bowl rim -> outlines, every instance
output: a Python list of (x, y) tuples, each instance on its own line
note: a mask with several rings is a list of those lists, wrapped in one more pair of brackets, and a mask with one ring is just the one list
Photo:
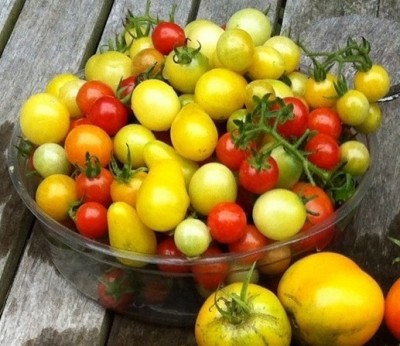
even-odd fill
[[(165, 256), (154, 254), (144, 254), (125, 250), (113, 247), (107, 244), (83, 236), (64, 225), (56, 221), (42, 212), (21, 181), (22, 174), (21, 167), (21, 158), (15, 145), (21, 136), (21, 131), (18, 122), (14, 127), (10, 142), (7, 149), (7, 157), (6, 157), (8, 169), (13, 185), (19, 196), (38, 221), (43, 224), (63, 240), (65, 244), (77, 251), (84, 252), (84, 250), (78, 250), (87, 248), (100, 254), (113, 257), (118, 260), (123, 267), (122, 261), (130, 261), (149, 264), (154, 264), (188, 266), (236, 261), (250, 256), (268, 252), (285, 246), (289, 246), (298, 242), (304, 241), (321, 233), (328, 228), (332, 227), (349, 215), (360, 203), (371, 186), (376, 169), (377, 153), (377, 147), (378, 143), (376, 134), (362, 135), (366, 142), (370, 153), (370, 165), (368, 170), (362, 177), (356, 190), (352, 197), (335, 211), (331, 216), (322, 222), (312, 227), (306, 232), (302, 234), (300, 233), (286, 240), (276, 241), (268, 244), (262, 248), (243, 253), (224, 252), (217, 255), (201, 256), (192, 258), (173, 256)], [(90, 255), (86, 250), (85, 255)]]

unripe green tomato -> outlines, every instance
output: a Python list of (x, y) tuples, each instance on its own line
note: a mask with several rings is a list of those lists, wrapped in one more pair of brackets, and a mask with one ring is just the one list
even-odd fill
[(68, 175), (71, 169), (71, 165), (67, 158), (66, 153), (64, 149), (61, 145), (54, 143), (44, 143), (37, 148), (34, 152), (33, 157), (33, 165), (35, 169), (42, 177), (46, 177), (55, 174), (64, 174)]
[(183, 254), (189, 257), (195, 257), (199, 256), (206, 251), (212, 239), (210, 232), (206, 224), (202, 221), (198, 219), (191, 218), (187, 218), (179, 223), (175, 229), (174, 234), (174, 240), (177, 247)]
[(370, 155), (367, 147), (362, 142), (355, 140), (349, 140), (340, 145), (340, 150), (341, 160), (346, 163), (343, 167), (344, 171), (354, 176), (358, 176), (364, 174), (368, 170), (370, 163)]

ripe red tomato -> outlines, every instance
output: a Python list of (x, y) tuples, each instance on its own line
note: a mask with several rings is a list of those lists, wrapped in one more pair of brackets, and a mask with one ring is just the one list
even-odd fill
[(261, 194), (275, 187), (278, 181), (279, 177), (279, 168), (274, 158), (271, 155), (263, 164), (257, 164), (252, 156), (251, 156), (244, 160), (243, 160), (239, 168), (239, 183), (247, 190), (253, 193), (257, 194)]
[(239, 240), (245, 233), (247, 221), (247, 217), (245, 212), (240, 205), (233, 202), (222, 202), (215, 205), (210, 211), (207, 217), (207, 226), (209, 227), (212, 238), (223, 244), (228, 244)]
[(85, 171), (81, 172), (76, 178), (77, 194), (79, 199), (80, 199), (84, 202), (97, 202), (107, 207), (111, 204), (112, 200), (110, 190), (111, 185), (114, 179), (111, 173), (108, 169), (102, 167), (97, 170), (92, 167), (88, 167)]
[(387, 327), (391, 333), (396, 339), (400, 341), (400, 278), (393, 283), (388, 292), (385, 298), (385, 305), (384, 320)]
[(87, 116), (91, 123), (101, 128), (108, 134), (111, 136), (115, 135), (118, 131), (120, 129), (128, 123), (128, 114), (127, 110), (123, 104), (116, 97), (112, 96), (103, 96), (94, 102), (90, 110), (87, 114)]
[(185, 33), (183, 28), (177, 24), (173, 22), (160, 22), (154, 29), (152, 35), (152, 39), (154, 47), (164, 55), (168, 55), (174, 48), (179, 47), (184, 45), (186, 41)]
[[(300, 232), (306, 232), (311, 228), (329, 218), (335, 211), (333, 202), (327, 193), (322, 188), (307, 182), (299, 182), (294, 185), (293, 190), (295, 192), (305, 201), (305, 205), (307, 212), (307, 218)], [(334, 235), (334, 227), (332, 226), (317, 234), (301, 241), (299, 246), (304, 250), (313, 249), (323, 250), (330, 243)]]
[(112, 309), (119, 311), (123, 311), (127, 309), (134, 299), (133, 289), (133, 285), (127, 273), (123, 269), (119, 268), (112, 268), (103, 273), (99, 279), (97, 290), (99, 301), (103, 306), (107, 308)]
[(71, 119), (70, 126), (69, 132), (70, 131), (76, 127), (85, 124), (91, 124), (90, 120), (85, 116), (77, 118), (75, 118)]
[(107, 218), (107, 208), (103, 205), (97, 202), (87, 202), (80, 205), (77, 210), (74, 219), (76, 227), (80, 234), (89, 238), (97, 239), (102, 238), (106, 236), (108, 231)]
[[(163, 256), (167, 256), (180, 257), (185, 258), (181, 251), (177, 247), (173, 237), (167, 237), (158, 242), (156, 251), (157, 255)], [(190, 270), (189, 266), (182, 265), (168, 264), (158, 264), (158, 268), (162, 271), (169, 272), (186, 272)]]
[(286, 138), (300, 138), (307, 129), (308, 117), (308, 109), (303, 101), (296, 97), (284, 97), (283, 102), (287, 105), (293, 105), (293, 117), (284, 122), (285, 123), (278, 124), (277, 129), (282, 136)]
[(329, 135), (338, 140), (342, 132), (342, 124), (339, 115), (332, 108), (324, 107), (320, 107), (322, 108), (317, 108), (313, 110), (309, 113), (308, 120), (308, 128), (315, 131)]
[(308, 140), (305, 146), (305, 151), (309, 153), (308, 157), (309, 161), (313, 163), (317, 166), (323, 169), (330, 170), (334, 168), (340, 161), (340, 148), (338, 142), (332, 137), (326, 134), (322, 133), (317, 133)]
[(79, 90), (76, 97), (76, 101), (79, 108), (84, 115), (88, 114), (92, 106), (96, 100), (106, 95), (110, 96), (114, 96), (114, 93), (111, 87), (104, 83), (100, 81), (96, 80), (92, 80), (90, 81), (86, 81)]
[[(266, 246), (269, 242), (267, 238), (252, 224), (246, 224), (244, 235), (238, 240), (228, 245), (230, 252), (237, 253), (245, 253), (254, 251), (262, 248)], [(262, 253), (260, 254), (250, 254), (240, 259), (240, 263), (250, 265), (254, 262), (262, 258), (265, 255)]]
[(238, 170), (242, 162), (245, 158), (247, 154), (245, 150), (238, 148), (234, 143), (232, 138), (232, 134), (230, 132), (226, 132), (220, 137), (217, 143), (216, 150), (216, 155), (219, 161), (232, 170)]
[[(220, 260), (222, 261), (213, 261), (208, 263), (202, 264), (196, 264), (191, 267), (192, 272), (194, 276), (194, 280), (202, 287), (207, 290), (215, 290), (221, 284), (222, 284), (228, 275), (229, 271), (229, 265), (226, 261)], [(222, 250), (215, 246), (211, 245), (203, 254), (202, 256), (216, 256), (222, 254)]]
[(119, 100), (125, 105), (129, 107), (130, 107), (131, 103), (131, 97), (133, 90), (137, 84), (137, 76), (131, 76), (124, 79), (122, 79), (117, 88), (116, 95)]

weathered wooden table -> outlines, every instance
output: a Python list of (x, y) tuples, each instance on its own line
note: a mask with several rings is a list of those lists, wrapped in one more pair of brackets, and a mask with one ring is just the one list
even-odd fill
[[(44, 248), (40, 233), (34, 219), (24, 206), (15, 192), (8, 175), (5, 158), (10, 136), (22, 102), (31, 94), (43, 90), (46, 83), (55, 73), (78, 71), (94, 52), (120, 29), (127, 10), (144, 12), (145, 0), (84, 1), (78, 0), (61, 1), (39, 0), (0, 0), (0, 144), (1, 152), (0, 175), (0, 305), (2, 312), (0, 320), (0, 345), (195, 345), (193, 330), (147, 324), (107, 311), (75, 290), (56, 272)], [(377, 60), (388, 66), (395, 82), (400, 80), (400, 2), (396, 0), (247, 0), (191, 0), (177, 0), (176, 21), (183, 24), (197, 17), (204, 17), (222, 23), (235, 11), (243, 7), (270, 8), (269, 15), (276, 25), (275, 32), (291, 30), (292, 35), (297, 35), (322, 48), (334, 45), (338, 37), (345, 37), (348, 30), (372, 40)], [(378, 135), (379, 145), (379, 158), (377, 162), (377, 173), (372, 187), (361, 205), (358, 215), (348, 229), (345, 244), (340, 250), (354, 259), (377, 279), (385, 292), (400, 272), (400, 265), (390, 264), (400, 250), (387, 240), (387, 235), (400, 236), (400, 157), (397, 150), (400, 137), (400, 100), (383, 105), (384, 118), (383, 126)], [(152, 0), (152, 12), (166, 19), (173, 1)], [(397, 345), (383, 327), (369, 345)], [(321, 24), (315, 22), (323, 19), (327, 20)], [(342, 16), (357, 15), (351, 18)]]

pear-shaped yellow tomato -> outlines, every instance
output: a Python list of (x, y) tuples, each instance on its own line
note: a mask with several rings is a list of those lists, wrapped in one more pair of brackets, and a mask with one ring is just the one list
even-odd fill
[[(147, 227), (140, 219), (134, 207), (125, 202), (119, 201), (111, 204), (108, 209), (107, 216), (110, 245), (118, 249), (130, 251), (143, 254), (154, 254), (156, 251), (157, 241), (154, 231)], [(118, 257), (122, 264), (123, 263), (130, 266), (139, 267), (146, 265), (146, 262), (134, 261), (134, 260)]]
[(208, 114), (195, 103), (189, 103), (183, 107), (174, 120), (171, 127), (170, 134), (173, 146), (180, 155), (190, 160), (197, 161), (201, 161), (207, 159), (213, 153), (218, 141), (218, 132), (215, 123)]
[[(207, 298), (200, 309), (196, 320), (195, 329), (195, 336), (197, 345), (202, 346), (217, 345), (232, 346), (236, 345), (245, 346), (265, 345), (284, 346), (290, 345), (291, 339), (291, 326), (287, 315), (282, 305), (276, 295), (271, 291), (259, 285), (250, 283), (235, 282), (226, 286), (212, 294)], [(246, 287), (245, 292), (242, 287)]]
[(185, 181), (186, 186), (188, 187), (190, 180), (194, 173), (198, 168), (198, 164), (195, 162), (185, 158), (176, 152), (176, 151), (173, 147), (162, 141), (155, 139), (150, 141), (144, 146), (143, 151), (143, 155), (144, 161), (147, 167), (151, 169), (152, 166), (161, 160), (166, 159), (172, 159), (177, 161), (181, 167), (182, 171)]
[(189, 206), (189, 197), (186, 188), (183, 173), (180, 165), (176, 160), (166, 159), (156, 163), (151, 167), (147, 176), (139, 189), (136, 204), (136, 209), (140, 218), (146, 226), (154, 230), (163, 232), (168, 231), (173, 229), (185, 218), (187, 210)]
[(330, 252), (322, 252), (309, 255), (292, 264), (284, 273), (278, 285), (278, 296), (286, 310), (292, 322), (294, 338), (302, 344), (311, 345), (349, 346), (366, 344), (379, 328), (383, 319), (384, 309), (384, 297), (379, 285), (369, 274), (364, 271), (351, 259), (341, 254)]

